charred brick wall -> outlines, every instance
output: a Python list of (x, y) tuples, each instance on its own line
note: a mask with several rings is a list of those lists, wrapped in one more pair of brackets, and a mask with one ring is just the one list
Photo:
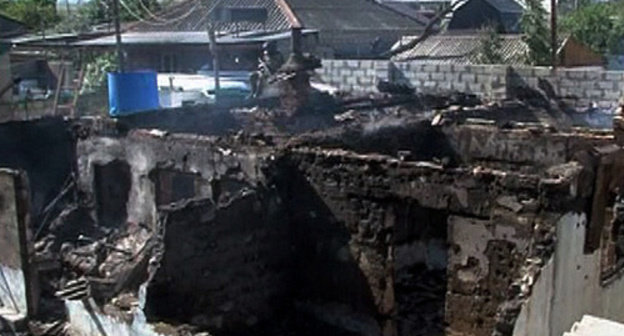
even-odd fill
[[(285, 195), (293, 228), (297, 258), (307, 260), (297, 271), (296, 285), (301, 291), (297, 294), (300, 301), (313, 298), (342, 304), (377, 321), (380, 332), (386, 335), (414, 335), (441, 332), (446, 326), (456, 332), (472, 335), (491, 335), (497, 328), (506, 329), (505, 323), (513, 323), (513, 312), (504, 308), (509, 300), (515, 297), (528, 260), (537, 255), (544, 256), (551, 252), (555, 219), (570, 208), (584, 203), (575, 201), (578, 195), (571, 195), (569, 183), (580, 170), (572, 166), (565, 175), (549, 178), (484, 169), (444, 168), (429, 163), (403, 162), (378, 155), (359, 155), (338, 150), (317, 150), (300, 148), (291, 150), (285, 163), (291, 173), (284, 176), (286, 187)], [(406, 296), (419, 301), (418, 310), (405, 301)]]
[(193, 201), (180, 205), (163, 208), (162, 231), (164, 236), (162, 253), (158, 268), (147, 290), (146, 312), (149, 319), (188, 322), (207, 328), (216, 335), (243, 332), (284, 309), (288, 305), (291, 291), (291, 265), (289, 231), (288, 222), (283, 220), (278, 196), (274, 193), (261, 191), (255, 192), (248, 191), (225, 204), (216, 205), (207, 199)]

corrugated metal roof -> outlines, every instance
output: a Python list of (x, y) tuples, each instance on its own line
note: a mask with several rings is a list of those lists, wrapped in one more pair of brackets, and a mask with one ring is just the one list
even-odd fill
[[(158, 45), (169, 44), (173, 45), (178, 44), (188, 45), (197, 44), (209, 45), (209, 41), (207, 32), (127, 32), (122, 35), (122, 43), (128, 45)], [(243, 33), (237, 35), (217, 36), (217, 42), (221, 44), (261, 43), (265, 41), (287, 39), (291, 36), (289, 32), (280, 32), (276, 33), (261, 34)], [(76, 46), (112, 46), (116, 44), (115, 35), (111, 35), (91, 40), (83, 41), (72, 44)], [(305, 35), (318, 33), (313, 30), (303, 30), (301, 33)]]
[(128, 31), (137, 32), (158, 31), (162, 32), (167, 31), (206, 32), (207, 30), (211, 11), (215, 8), (220, 6), (224, 7), (253, 8), (262, 7), (267, 9), (268, 16), (266, 22), (262, 23), (254, 22), (245, 22), (229, 23), (221, 22), (216, 25), (216, 30), (223, 32), (248, 31), (278, 31), (291, 29), (287, 18), (277, 5), (274, 0), (222, 0), (218, 1), (208, 0), (187, 0), (173, 5), (156, 14), (159, 20), (151, 19), (146, 15), (145, 22), (139, 22)]
[[(438, 35), (432, 36), (417, 45), (413, 48), (397, 55), (392, 59), (397, 61), (412, 60), (426, 60), (438, 63), (471, 64), (479, 63), (476, 54), (481, 42), (482, 36), (478, 35)], [(501, 38), (501, 47), (499, 51), (503, 59), (505, 64), (523, 64), (525, 55), (528, 49), (526, 43), (521, 39), (521, 35), (503, 35)], [(405, 44), (414, 39), (414, 37), (404, 37), (400, 43)]]

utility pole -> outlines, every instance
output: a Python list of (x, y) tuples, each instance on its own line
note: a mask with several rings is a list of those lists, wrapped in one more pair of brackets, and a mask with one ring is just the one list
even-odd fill
[(114, 19), (116, 42), (117, 64), (119, 73), (124, 73), (124, 61), (122, 45), (119, 9), (119, 0), (112, 0), (113, 3)]
[(551, 61), (552, 69), (556, 71), (557, 65), (557, 51), (558, 47), (557, 38), (557, 0), (551, 0), (551, 12), (550, 10), (551, 18)]
[(218, 49), (215, 32), (214, 25), (210, 22), (208, 29), (208, 33), (210, 46), (210, 50), (212, 54), (213, 60), (214, 81), (215, 103), (219, 102), (218, 101), (218, 97), (220, 88), (219, 73), (219, 64)]

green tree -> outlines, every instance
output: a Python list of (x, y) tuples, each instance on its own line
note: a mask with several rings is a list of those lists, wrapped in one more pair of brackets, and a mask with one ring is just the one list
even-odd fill
[(620, 52), (624, 51), (622, 47), (622, 42), (624, 38), (624, 1), (619, 2), (590, 4), (568, 14), (561, 19), (560, 28), (563, 32), (568, 33), (580, 42), (588, 46), (593, 50), (601, 54), (606, 54)]
[(528, 47), (526, 58), (529, 64), (534, 65), (550, 65), (551, 61), (550, 31), (547, 19), (547, 13), (540, 0), (526, 0), (526, 6), (521, 19), (522, 34), (522, 38)]
[(70, 14), (65, 16), (56, 27), (57, 31), (64, 32), (83, 32), (91, 30), (94, 25), (106, 22), (110, 20), (110, 16), (108, 8), (104, 1), (91, 0), (81, 5)]
[(483, 64), (504, 64), (504, 59), (500, 51), (502, 47), (502, 39), (499, 33), (493, 26), (487, 26), (482, 28), (480, 33), (481, 37), (479, 43), (479, 47), (477, 48), (475, 57), (477, 62)]
[(0, 10), (9, 16), (24, 23), (29, 28), (35, 30), (39, 30), (51, 27), (58, 22), (58, 17), (56, 13), (55, 0), (5, 0), (0, 5)]
[[(62, 31), (66, 31), (81, 32), (90, 30), (94, 25), (112, 21), (111, 0), (90, 0), (81, 5), (70, 15), (65, 16), (57, 26), (57, 30)], [(122, 22), (129, 22), (145, 20), (146, 21), (155, 21), (158, 12), (162, 9), (161, 2), (154, 0), (120, 0), (119, 13), (120, 11), (120, 18)]]
[(85, 71), (84, 83), (81, 90), (81, 94), (97, 91), (99, 89), (106, 86), (107, 80), (107, 73), (112, 72), (117, 70), (116, 61), (116, 55), (111, 52), (106, 53), (90, 55)]

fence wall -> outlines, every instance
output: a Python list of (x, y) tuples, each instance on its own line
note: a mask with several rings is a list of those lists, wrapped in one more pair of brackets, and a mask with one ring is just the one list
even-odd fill
[(323, 60), (323, 68), (318, 71), (319, 76), (326, 82), (335, 86), (342, 90), (359, 91), (375, 91), (376, 80), (387, 80), (408, 84), (422, 92), (446, 90), (454, 90), (474, 93), (486, 98), (504, 98), (507, 94), (507, 88), (512, 81), (523, 82), (533, 87), (537, 87), (539, 78), (548, 80), (559, 96), (571, 96), (576, 98), (576, 106), (580, 108), (595, 104), (603, 108), (614, 108), (619, 98), (624, 97), (624, 71), (609, 71), (592, 68), (574, 69), (558, 69), (554, 71), (546, 67), (510, 67), (506, 65), (466, 65), (444, 64), (428, 64), (417, 61), (397, 62), (382, 60)]

